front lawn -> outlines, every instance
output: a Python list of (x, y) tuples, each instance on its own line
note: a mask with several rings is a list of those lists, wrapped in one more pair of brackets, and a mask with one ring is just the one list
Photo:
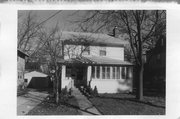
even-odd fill
[(161, 97), (149, 97), (145, 96), (143, 101), (139, 101), (135, 99), (135, 95), (129, 94), (101, 94), (97, 97), (89, 98), (89, 99), (98, 110), (104, 115), (165, 115), (165, 99)]
[(46, 98), (42, 103), (41, 103), (33, 109), (30, 111), (29, 111), (27, 115), (79, 115), (78, 109), (77, 107), (78, 105), (75, 98), (74, 97), (68, 98), (69, 99), (65, 101), (61, 101), (60, 104), (56, 105), (55, 103), (55, 99), (51, 97)]

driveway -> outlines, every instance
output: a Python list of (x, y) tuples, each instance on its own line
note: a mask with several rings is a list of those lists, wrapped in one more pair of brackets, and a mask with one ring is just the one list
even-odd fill
[(47, 91), (40, 91), (42, 92), (35, 90), (31, 90), (29, 91), (25, 94), (17, 97), (17, 115), (25, 115), (31, 110), (39, 104), (49, 95)]

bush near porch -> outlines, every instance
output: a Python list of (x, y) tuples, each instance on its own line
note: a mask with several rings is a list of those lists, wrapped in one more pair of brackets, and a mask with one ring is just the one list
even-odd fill
[(104, 115), (165, 115), (165, 98), (161, 97), (150, 97), (144, 96), (144, 100), (142, 101), (141, 102), (135, 99), (135, 95), (129, 94), (99, 94), (99, 96), (90, 98), (89, 99), (98, 110)]

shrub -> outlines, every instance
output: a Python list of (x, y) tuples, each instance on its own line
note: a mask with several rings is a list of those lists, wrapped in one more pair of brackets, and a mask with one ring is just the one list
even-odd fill
[(93, 91), (93, 95), (95, 96), (98, 96), (98, 91), (96, 85)]

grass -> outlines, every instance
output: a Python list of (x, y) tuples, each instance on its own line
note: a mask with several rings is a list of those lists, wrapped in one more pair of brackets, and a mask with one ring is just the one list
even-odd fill
[(136, 100), (134, 95), (130, 94), (102, 94), (97, 97), (94, 97), (89, 99), (98, 110), (104, 115), (164, 115), (165, 113), (165, 99), (161, 97), (149, 97), (145, 96), (143, 101), (140, 101)]
[(70, 106), (66, 104), (77, 105), (76, 99), (73, 97), (67, 99), (62, 101), (57, 105), (56, 106), (55, 99), (53, 97), (49, 97), (47, 98), (41, 103), (35, 107), (35, 108), (30, 111), (29, 111), (27, 115), (78, 115), (79, 113), (77, 109), (75, 108), (73, 108)]

